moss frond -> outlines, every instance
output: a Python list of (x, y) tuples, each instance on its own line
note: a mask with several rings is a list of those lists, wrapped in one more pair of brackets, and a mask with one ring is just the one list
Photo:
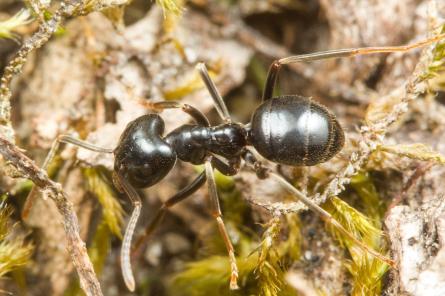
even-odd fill
[(107, 258), (111, 245), (111, 234), (110, 229), (108, 223), (103, 219), (102, 222), (98, 226), (95, 233), (92, 244), (88, 251), (89, 255), (94, 267), (94, 269), (97, 274), (101, 274)]
[(374, 224), (377, 228), (380, 228), (380, 218), (384, 215), (385, 209), (385, 205), (381, 200), (378, 194), (377, 190), (368, 173), (366, 172), (361, 172), (356, 175), (352, 177), (350, 185), (357, 193), (363, 202), (365, 211), (368, 216), (371, 217)]
[[(235, 295), (246, 295), (241, 292), (245, 290), (242, 288), (238, 291), (230, 292), (229, 288), (230, 270), (229, 268), (230, 264), (227, 256), (211, 256), (207, 258), (187, 264), (186, 269), (180, 273), (174, 278), (171, 295), (203, 296), (212, 295), (216, 296)], [(244, 286), (247, 279), (247, 275), (252, 274), (256, 266), (258, 256), (253, 255), (245, 259), (238, 259), (237, 261), (241, 286)]]
[(287, 239), (286, 239), (280, 243), (280, 247), (285, 249), (279, 252), (288, 257), (293, 261), (299, 260), (301, 256), (302, 252), (301, 251), (301, 247), (303, 242), (303, 238), (301, 234), (301, 222), (299, 218), (298, 214), (288, 214), (285, 216), (288, 230), (287, 233)]
[(165, 14), (170, 13), (174, 15), (180, 15), (183, 11), (184, 10), (183, 5), (183, 0), (156, 0), (156, 3), (163, 9), (164, 13)]
[(11, 230), (13, 227), (9, 221), (9, 219), (12, 213), (12, 209), (3, 201), (0, 205), (0, 230), (1, 234), (0, 241), (0, 278), (4, 276), (5, 274), (25, 265), (29, 262), (33, 251), (33, 245), (25, 243), (23, 236), (15, 236), (11, 235)]
[(14, 39), (15, 35), (14, 31), (18, 29), (21, 26), (28, 24), (31, 20), (31, 16), (28, 10), (24, 9), (22, 9), (13, 16), (10, 18), (4, 21), (0, 22), (0, 38), (5, 38)]
[(425, 144), (421, 143), (415, 143), (413, 144), (386, 145), (379, 146), (379, 150), (382, 151), (413, 159), (421, 160), (426, 161), (431, 161), (435, 162), (439, 164), (445, 164), (445, 157), (439, 153), (433, 150)]
[(287, 239), (283, 241), (279, 240), (281, 222), (279, 218), (274, 218), (269, 222), (260, 242), (244, 239), (241, 241), (248, 246), (241, 249), (246, 250), (256, 248), (250, 255), (246, 255), (242, 250), (237, 257), (237, 262), (239, 269), (239, 278), (240, 290), (234, 291), (229, 291), (228, 286), (230, 275), (229, 262), (226, 256), (213, 256), (188, 264), (184, 271), (180, 272), (175, 278), (172, 285), (172, 295), (190, 295), (194, 296), (209, 295), (245, 295), (278, 296), (295, 295), (295, 291), (287, 285), (285, 278), (286, 265), (285, 263), (287, 258), (296, 258), (300, 253), (300, 247), (299, 243), (301, 239), (298, 220), (292, 219), (297, 216), (293, 214), (286, 218), (289, 222)]
[[(363, 201), (365, 210), (371, 219), (350, 206), (345, 202), (338, 198), (334, 198), (324, 206), (326, 210), (349, 231), (359, 238), (372, 249), (379, 250), (383, 254), (385, 251), (382, 238), (381, 225), (381, 220), (385, 210), (374, 184), (368, 174), (364, 173), (360, 173), (352, 178), (351, 185)], [(372, 256), (354, 244), (340, 232), (333, 227), (329, 227), (329, 231), (338, 239), (342, 246), (346, 248), (351, 256), (352, 260), (348, 261), (345, 265), (352, 277), (352, 288), (351, 295), (380, 295), (382, 286), (381, 280), (389, 267), (386, 263)]]
[[(322, 206), (327, 211), (347, 230), (357, 237), (362, 239), (367, 245), (373, 245), (373, 242), (376, 237), (380, 237), (382, 234), (380, 229), (376, 228), (370, 219), (360, 212), (346, 203), (346, 202), (336, 197), (334, 197)], [(349, 248), (353, 245), (348, 237), (344, 235), (334, 227), (328, 224), (328, 229), (338, 240), (340, 244)]]
[[(444, 71), (445, 71), (445, 41), (439, 41), (434, 48), (433, 55), (432, 63), (429, 65), (427, 74), (425, 78), (430, 78), (436, 76), (440, 73)], [(440, 34), (441, 34), (445, 33), (445, 23), (440, 30)]]
[(0, 204), (0, 241), (3, 241), (6, 237), (9, 232), (10, 225), (8, 222), (8, 220), (12, 213), (12, 208), (7, 206), (5, 201), (3, 199)]
[[(196, 91), (204, 88), (205, 86), (196, 70), (194, 71), (191, 77), (184, 83), (172, 89), (163, 91), (163, 95), (166, 100), (179, 100), (188, 95)], [(213, 80), (216, 76), (216, 72), (209, 69), (209, 75)], [(177, 49), (180, 51), (182, 50)]]
[(356, 296), (369, 295), (381, 295), (382, 283), (382, 278), (390, 266), (377, 259), (371, 257), (364, 253), (362, 257), (357, 257), (352, 261), (345, 264), (353, 279), (353, 287), (350, 295)]
[(124, 212), (116, 196), (115, 192), (105, 180), (98, 168), (85, 168), (83, 172), (87, 180), (88, 187), (91, 192), (97, 197), (99, 202), (102, 206), (104, 220), (107, 224), (109, 228), (112, 233), (122, 239), (121, 229), (123, 224), (123, 214)]
[(277, 238), (280, 232), (280, 227), (281, 223), (279, 218), (274, 218), (268, 223), (268, 227), (263, 235), (262, 241), (258, 250), (258, 263), (255, 269), (255, 273), (257, 277), (260, 295), (278, 295), (284, 283), (283, 268), (279, 265), (280, 255), (275, 248)]
[(16, 239), (6, 240), (0, 242), (0, 277), (2, 277), (7, 273), (18, 268), (26, 265), (30, 260), (33, 250), (33, 246), (29, 244), (25, 244), (22, 238), (14, 238)]

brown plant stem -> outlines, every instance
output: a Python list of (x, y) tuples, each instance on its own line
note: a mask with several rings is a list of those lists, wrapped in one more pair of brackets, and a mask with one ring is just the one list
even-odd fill
[(22, 177), (32, 180), (36, 186), (45, 192), (47, 196), (51, 198), (55, 203), (63, 219), (63, 223), (66, 235), (67, 245), (67, 251), (70, 253), (72, 261), (78, 273), (81, 287), (87, 295), (98, 296), (103, 295), (100, 286), (99, 282), (94, 271), (93, 266), (88, 255), (85, 244), (79, 234), (79, 229), (78, 220), (72, 205), (67, 196), (59, 184), (49, 179), (47, 173), (43, 170), (36, 166), (34, 162), (29, 158), (16, 146), (1, 136), (0, 137), (0, 153), (6, 161), (20, 173)]
[(48, 21), (40, 24), (38, 31), (25, 41), (12, 60), (8, 64), (4, 70), (3, 76), (0, 79), (0, 135), (5, 136), (9, 141), (14, 141), (14, 132), (11, 125), (10, 118), (10, 110), (11, 108), (10, 101), (12, 94), (10, 89), (12, 80), (14, 76), (20, 73), (25, 63), (30, 52), (43, 46), (55, 32), (64, 19), (74, 14), (83, 4), (83, 0), (68, 0), (61, 3), (60, 7)]

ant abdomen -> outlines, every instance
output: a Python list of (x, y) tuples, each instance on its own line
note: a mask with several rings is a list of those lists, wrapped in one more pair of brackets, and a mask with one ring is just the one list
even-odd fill
[(311, 166), (326, 161), (331, 158), (341, 150), (344, 144), (344, 133), (340, 125), (333, 114), (324, 106), (308, 98), (295, 95), (289, 95), (267, 100), (257, 108), (253, 115), (251, 123), (250, 142), (261, 155), (267, 159), (278, 163), (295, 166)]
[(115, 160), (114, 169), (124, 177), (133, 187), (142, 188), (148, 187), (157, 183), (166, 176), (173, 167), (177, 158), (176, 153), (170, 145), (164, 141), (162, 137), (164, 130), (164, 121), (158, 114), (148, 114), (140, 117), (129, 123), (123, 133), (115, 150)]

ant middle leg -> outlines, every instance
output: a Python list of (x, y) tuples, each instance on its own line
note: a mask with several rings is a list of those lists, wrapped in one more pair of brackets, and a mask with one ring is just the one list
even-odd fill
[(197, 191), (201, 187), (205, 184), (206, 178), (205, 172), (202, 172), (199, 176), (195, 178), (192, 182), (167, 200), (163, 204), (158, 210), (150, 223), (147, 227), (144, 234), (138, 238), (136, 242), (132, 251), (133, 253), (138, 254), (140, 249), (146, 241), (151, 235), (158, 226), (165, 216), (169, 208), (187, 198)]
[(240, 157), (236, 157), (232, 159), (228, 159), (228, 163), (226, 163), (218, 158), (216, 157), (212, 157), (211, 162), (212, 166), (215, 168), (224, 175), (227, 176), (232, 176), (236, 175), (239, 171), (240, 167), (241, 159)]
[(357, 48), (339, 49), (292, 56), (276, 60), (272, 63), (269, 69), (262, 98), (264, 101), (272, 98), (279, 71), (282, 65), (290, 64), (300, 62), (308, 62), (336, 58), (355, 57), (353, 56), (381, 53), (406, 52), (412, 49), (423, 47), (438, 41), (445, 39), (445, 34), (441, 34), (409, 45), (395, 46), (369, 47)]
[[(200, 175), (194, 179), (191, 183), (182, 189), (162, 204), (161, 208), (157, 211), (149, 225), (147, 226), (143, 235), (138, 238), (132, 250), (132, 253), (137, 255), (144, 244), (147, 240), (153, 233), (155, 229), (159, 226), (166, 214), (169, 208), (189, 197), (205, 184), (206, 180), (206, 175), (204, 170)], [(233, 160), (229, 160), (229, 165), (220, 160), (215, 157), (212, 157), (211, 164), (223, 174), (229, 176), (235, 175), (239, 171), (240, 159), (239, 157)]]
[[(43, 164), (41, 168), (46, 171), (49, 165), (54, 158), (59, 148), (61, 143), (66, 143), (74, 145), (82, 148), (100, 153), (113, 153), (114, 149), (100, 147), (95, 145), (68, 135), (59, 135), (54, 141), (48, 154), (45, 159)], [(35, 186), (33, 186), (25, 202), (23, 210), (21, 215), (23, 220), (26, 220), (29, 215), (30, 210), (35, 200), (38, 195), (38, 188)]]
[(320, 216), (325, 222), (330, 224), (356, 244), (364, 251), (394, 267), (394, 262), (366, 245), (345, 228), (330, 214), (311, 200), (281, 176), (277, 174), (257, 160), (254, 154), (250, 150), (246, 149), (243, 155), (243, 158), (248, 166), (252, 168), (260, 179), (264, 179), (270, 177), (276, 181), (290, 193), (311, 210)]
[(205, 171), (207, 178), (208, 187), (210, 200), (211, 211), (212, 215), (217, 221), (218, 228), (223, 239), (228, 253), (231, 267), (230, 289), (234, 290), (239, 288), (237, 283), (238, 277), (238, 269), (235, 256), (234, 249), (222, 218), (222, 214), (220, 208), (219, 201), (215, 179), (213, 171), (213, 167), (211, 161), (205, 161)]

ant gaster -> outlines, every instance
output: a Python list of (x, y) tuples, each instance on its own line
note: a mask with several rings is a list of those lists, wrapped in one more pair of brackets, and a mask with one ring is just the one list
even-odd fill
[[(249, 146), (253, 146), (261, 156), (275, 163), (296, 166), (311, 166), (328, 160), (338, 153), (344, 145), (344, 133), (341, 126), (333, 114), (325, 107), (310, 99), (295, 95), (273, 97), (274, 88), (281, 65), (292, 63), (379, 53), (402, 52), (429, 44), (444, 38), (444, 34), (406, 46), (356, 48), (335, 50), (283, 58), (274, 62), (269, 70), (262, 98), (263, 102), (254, 112), (250, 123), (246, 125), (233, 122), (221, 96), (210, 77), (204, 64), (198, 64), (197, 69), (213, 100), (217, 111), (224, 123), (217, 126), (211, 126), (205, 115), (190, 105), (167, 101), (152, 103), (152, 107), (160, 111), (166, 109), (177, 108), (187, 113), (196, 121), (192, 124), (184, 124), (164, 136), (164, 120), (157, 114), (149, 114), (141, 116), (128, 124), (115, 149), (102, 148), (69, 136), (59, 136), (53, 145), (43, 165), (45, 170), (57, 151), (60, 142), (73, 144), (83, 148), (103, 153), (114, 153), (115, 158), (113, 176), (114, 184), (121, 192), (125, 192), (131, 200), (134, 208), (125, 232), (121, 252), (121, 265), (125, 284), (132, 291), (136, 288), (130, 262), (131, 241), (141, 209), (141, 200), (135, 188), (144, 188), (154, 185), (164, 178), (174, 166), (177, 159), (194, 164), (204, 164), (205, 169), (191, 183), (165, 202), (159, 210), (147, 228), (145, 236), (138, 240), (137, 245), (150, 235), (165, 215), (168, 208), (190, 196), (207, 182), (211, 204), (211, 212), (215, 219), (228, 251), (231, 268), (230, 289), (237, 289), (238, 270), (233, 247), (222, 218), (213, 170), (215, 168), (223, 174), (231, 176), (239, 171), (242, 159), (247, 166), (254, 169), (259, 178), (273, 178), (308, 207), (316, 212), (327, 222), (334, 226), (367, 252), (391, 264), (391, 260), (369, 248), (349, 232), (328, 213), (310, 200), (282, 177), (266, 167), (259, 161)], [(25, 206), (24, 217), (29, 208)], [(31, 197), (27, 204), (31, 204)]]

